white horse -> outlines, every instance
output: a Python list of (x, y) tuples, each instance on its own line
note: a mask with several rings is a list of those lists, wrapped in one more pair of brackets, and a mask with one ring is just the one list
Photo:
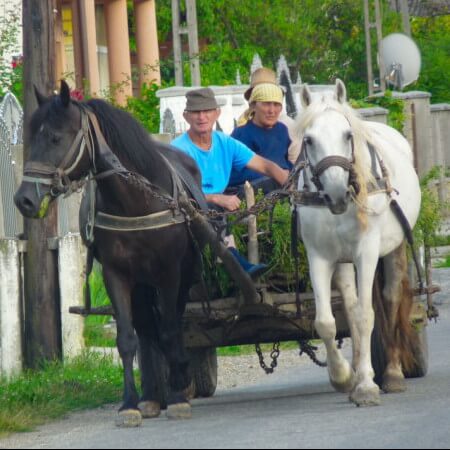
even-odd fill
[[(298, 205), (301, 236), (307, 251), (316, 305), (315, 328), (326, 345), (329, 376), (332, 384), (338, 391), (350, 392), (350, 400), (358, 405), (377, 405), (380, 401), (380, 390), (374, 379), (371, 357), (371, 336), (374, 325), (374, 312), (372, 302), (372, 289), (379, 259), (383, 257), (384, 277), (383, 301), (386, 305), (387, 316), (386, 329), (390, 336), (388, 347), (388, 363), (383, 379), (383, 391), (396, 392), (405, 390), (400, 339), (412, 332), (408, 318), (413, 295), (407, 285), (405, 239), (404, 229), (392, 211), (390, 203), (393, 198), (397, 201), (412, 228), (415, 224), (420, 210), (421, 194), (418, 178), (414, 168), (412, 152), (406, 139), (394, 129), (384, 124), (363, 121), (346, 102), (346, 88), (339, 79), (335, 88), (335, 95), (312, 101), (311, 93), (306, 85), (300, 93), (305, 109), (299, 120), (298, 133), (303, 142), (303, 154), (308, 164), (299, 180), (298, 191), (319, 192), (324, 205)], [(336, 346), (336, 326), (331, 307), (332, 276), (343, 297), (353, 343), (353, 362), (351, 366)]]

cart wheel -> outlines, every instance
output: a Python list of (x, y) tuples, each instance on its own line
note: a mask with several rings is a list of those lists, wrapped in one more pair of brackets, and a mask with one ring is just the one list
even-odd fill
[(216, 390), (217, 384), (217, 376), (218, 370), (217, 353), (216, 348), (206, 348), (204, 349), (196, 349), (190, 351), (191, 357), (191, 370), (194, 386), (195, 384), (195, 397), (203, 397), (207, 398), (213, 396)]
[(413, 354), (415, 359), (415, 363), (411, 370), (407, 371), (403, 371), (406, 378), (419, 378), (424, 377), (428, 373), (429, 359), (428, 342), (428, 338), (427, 327), (423, 325), (416, 333), (417, 339), (413, 345)]

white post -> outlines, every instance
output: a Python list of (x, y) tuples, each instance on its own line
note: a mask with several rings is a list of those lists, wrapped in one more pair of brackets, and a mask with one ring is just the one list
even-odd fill
[(84, 300), (83, 293), (85, 270), (86, 252), (79, 234), (70, 234), (59, 239), (59, 270), (60, 284), (61, 306), (62, 342), (64, 359), (73, 357), (79, 355), (84, 348), (84, 340), (83, 335), (84, 325), (84, 321), (83, 317), (69, 313), (69, 307), (74, 306), (84, 306)]
[(8, 377), (18, 373), (22, 370), (22, 348), (21, 295), (20, 272), (20, 262), (18, 246), (18, 241), (11, 239), (1, 239), (0, 242), (0, 375)]

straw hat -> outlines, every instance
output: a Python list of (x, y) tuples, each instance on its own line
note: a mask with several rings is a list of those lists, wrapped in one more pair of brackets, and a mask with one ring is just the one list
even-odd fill
[(251, 75), (250, 86), (244, 94), (244, 96), (247, 101), (250, 99), (253, 88), (257, 85), (262, 84), (272, 84), (277, 85), (276, 73), (272, 70), (268, 68), (263, 67), (254, 71)]

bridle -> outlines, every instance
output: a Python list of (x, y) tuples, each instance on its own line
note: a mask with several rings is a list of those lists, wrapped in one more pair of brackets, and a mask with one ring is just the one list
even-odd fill
[[(95, 114), (84, 105), (78, 104), (81, 117), (81, 125), (79, 130), (73, 140), (67, 153), (58, 167), (50, 163), (45, 163), (32, 161), (25, 163), (23, 181), (28, 182), (35, 183), (39, 191), (39, 183), (50, 187), (50, 194), (54, 199), (62, 194), (68, 196), (82, 188), (87, 180), (72, 180), (71, 175), (78, 169), (80, 164), (87, 154), (89, 161), (89, 165), (90, 179), (98, 180), (103, 179), (115, 174), (129, 174), (129, 171), (124, 167), (116, 156), (110, 150), (101, 131)], [(107, 170), (98, 173), (97, 168), (95, 152), (95, 139), (97, 142), (99, 157), (107, 166)]]
[[(317, 189), (319, 193), (323, 194), (324, 188), (320, 178), (330, 167), (340, 167), (349, 173), (349, 187), (353, 188), (355, 194), (358, 195), (361, 189), (355, 168), (355, 147), (353, 134), (350, 138), (352, 153), (351, 159), (336, 155), (332, 155), (324, 158), (315, 165), (313, 165), (308, 153), (308, 138), (303, 138), (302, 146), (300, 154), (300, 158), (304, 160), (312, 175), (311, 180)], [(305, 175), (305, 185), (304, 187), (306, 191), (311, 191), (306, 177)]]
[(50, 195), (55, 198), (62, 194), (69, 195), (74, 191), (80, 189), (80, 183), (77, 181), (72, 181), (70, 177), (72, 173), (76, 171), (80, 163), (88, 152), (91, 165), (95, 168), (94, 141), (89, 122), (93, 115), (80, 106), (81, 120), (81, 126), (71, 144), (70, 148), (61, 162), (58, 166), (48, 163), (30, 161), (25, 164), (24, 171), (23, 181), (28, 182), (45, 185), (50, 187)]

